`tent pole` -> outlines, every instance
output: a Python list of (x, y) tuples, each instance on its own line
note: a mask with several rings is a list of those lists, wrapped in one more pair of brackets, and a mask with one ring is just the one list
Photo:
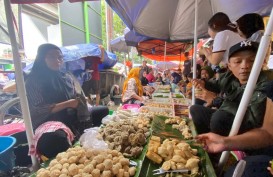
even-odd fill
[[(193, 79), (196, 79), (196, 62), (197, 46), (197, 33), (198, 17), (198, 0), (195, 0), (195, 16), (194, 31), (194, 52), (192, 62), (193, 60)], [(196, 104), (195, 103), (195, 86), (192, 86), (192, 105)]]
[[(273, 31), (273, 9), (272, 9), (270, 17), (264, 35), (261, 40), (257, 54), (250, 74), (245, 90), (243, 95), (238, 109), (231, 129), (229, 136), (233, 136), (237, 134), (241, 125), (243, 119), (248, 105), (253, 93), (256, 83), (258, 78), (268, 49), (271, 39), (271, 35)], [(222, 153), (219, 163), (219, 170), (222, 170), (228, 158), (229, 153), (230, 152), (226, 151)]]
[(167, 42), (165, 40), (164, 53), (164, 60), (165, 66), (164, 67), (166, 71), (166, 52)]
[[(34, 135), (33, 130), (32, 124), (31, 122), (29, 108), (27, 99), (23, 75), (22, 66), (20, 57), (16, 40), (14, 27), (13, 25), (11, 5), (9, 0), (4, 0), (7, 23), (12, 48), (14, 67), (15, 65), (15, 72), (17, 88), (17, 92), (20, 99), (20, 103), (26, 129), (27, 140), (30, 147)], [(39, 169), (38, 168), (39, 164), (37, 159), (36, 157), (32, 155), (31, 157), (33, 170)]]

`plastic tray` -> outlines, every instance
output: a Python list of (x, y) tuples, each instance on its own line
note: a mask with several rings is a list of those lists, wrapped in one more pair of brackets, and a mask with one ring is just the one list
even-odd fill
[(168, 116), (173, 116), (174, 113), (173, 108), (165, 108), (153, 107), (147, 106), (143, 106), (140, 108), (140, 112), (142, 109), (146, 109), (150, 111), (151, 112), (159, 113), (166, 112), (170, 115)]
[(153, 100), (155, 98), (171, 98), (171, 94), (169, 93), (153, 93), (152, 96)]
[(173, 109), (173, 105), (172, 102), (161, 102), (157, 101), (153, 100), (155, 101), (145, 103), (145, 106), (159, 108), (159, 109), (164, 108)]
[(190, 106), (191, 104), (191, 100), (187, 98), (172, 98), (172, 99), (175, 105), (176, 104), (186, 105)]
[(137, 104), (124, 104), (122, 107), (122, 109), (130, 109), (135, 108), (139, 108), (141, 107)]

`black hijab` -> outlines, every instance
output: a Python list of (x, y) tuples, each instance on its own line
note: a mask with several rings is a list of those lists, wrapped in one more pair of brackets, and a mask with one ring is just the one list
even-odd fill
[(173, 83), (178, 84), (182, 79), (182, 78), (178, 73), (174, 72), (170, 75), (174, 78)]
[(41, 44), (38, 49), (36, 58), (31, 71), (27, 79), (27, 82), (35, 82), (40, 85), (44, 102), (48, 104), (56, 103), (68, 100), (75, 97), (75, 95), (73, 83), (71, 78), (69, 78), (69, 75), (62, 72), (53, 70), (48, 67), (45, 60), (47, 53), (52, 50), (57, 50), (61, 51), (60, 48), (52, 44)]

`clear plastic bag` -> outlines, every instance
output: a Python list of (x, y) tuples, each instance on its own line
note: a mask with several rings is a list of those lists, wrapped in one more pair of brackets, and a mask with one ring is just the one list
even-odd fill
[(83, 131), (86, 132), (82, 134), (79, 140), (81, 145), (85, 148), (102, 149), (108, 149), (108, 146), (106, 142), (98, 138), (99, 132), (98, 134), (99, 128), (100, 127), (92, 127), (94, 128), (90, 128)]

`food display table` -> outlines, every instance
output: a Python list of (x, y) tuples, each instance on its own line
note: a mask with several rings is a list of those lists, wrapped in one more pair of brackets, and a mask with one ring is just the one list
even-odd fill
[[(114, 142), (119, 140), (113, 135), (114, 140), (107, 138), (110, 134), (105, 135), (105, 132), (109, 134), (108, 130), (102, 129), (113, 124), (118, 123), (117, 127), (124, 128), (126, 127), (119, 123), (124, 121), (126, 126), (129, 126), (131, 120), (136, 130), (128, 130), (128, 132), (133, 131), (139, 132), (138, 128), (142, 129), (146, 138), (145, 143), (140, 143), (141, 140), (132, 141), (133, 135), (129, 134), (126, 140), (128, 145), (132, 150), (137, 144), (141, 149), (140, 155), (128, 157), (128, 152), (132, 152), (125, 150), (126, 146), (121, 146), (119, 149), (125, 157), (129, 158), (132, 162), (136, 162), (135, 171), (134, 175), (129, 175), (129, 173), (115, 174), (112, 169), (108, 169), (114, 173), (110, 174), (106, 174), (102, 170), (99, 176), (120, 176), (149, 177), (153, 176), (153, 170), (163, 168), (166, 161), (173, 162), (175, 157), (175, 153), (173, 153), (173, 157), (167, 158), (161, 157), (160, 163), (155, 163), (149, 155), (148, 152), (152, 142), (151, 138), (159, 137), (159, 143), (158, 147), (163, 147), (165, 142), (176, 142), (177, 148), (182, 144), (180, 143), (188, 144), (192, 151), (195, 151), (195, 158), (198, 158), (197, 173), (191, 174), (191, 170), (187, 173), (176, 173), (172, 172), (156, 176), (174, 176), (181, 177), (179, 176), (216, 177), (215, 173), (207, 153), (203, 149), (201, 145), (194, 142), (192, 137), (196, 136), (195, 128), (191, 119), (184, 115), (174, 117), (175, 113), (174, 109), (174, 105), (178, 103), (183, 105), (188, 104), (188, 100), (174, 100), (170, 97), (168, 97), (169, 101), (168, 103), (160, 103), (157, 99), (151, 100), (144, 106), (139, 109), (139, 113), (137, 113), (135, 109), (122, 110), (119, 108), (114, 114), (106, 118), (110, 120), (104, 121), (107, 125), (101, 127), (102, 136), (112, 149), (117, 149), (116, 145), (110, 144), (108, 142)], [(170, 171), (174, 168), (181, 168), (182, 163), (178, 159), (174, 166), (170, 167)], [(49, 165), (48, 161), (41, 166), (47, 168)], [(113, 168), (115, 167), (114, 156), (113, 158)], [(88, 174), (76, 176), (84, 176), (88, 177)], [(80, 166), (84, 169), (84, 165), (78, 164)], [(156, 149), (154, 152), (160, 155)], [(99, 166), (93, 165), (94, 169)], [(31, 176), (31, 177), (35, 177), (36, 173)], [(146, 129), (148, 128), (148, 132), (145, 133)], [(89, 163), (86, 160), (85, 165)], [(125, 169), (129, 170), (126, 165)], [(130, 169), (132, 166), (130, 162)], [(64, 177), (70, 175), (63, 175)], [(129, 108), (131, 106), (125, 106)], [(58, 155), (57, 158), (61, 158)], [(114, 131), (109, 133), (114, 133)], [(190, 157), (185, 159), (189, 159)]]

